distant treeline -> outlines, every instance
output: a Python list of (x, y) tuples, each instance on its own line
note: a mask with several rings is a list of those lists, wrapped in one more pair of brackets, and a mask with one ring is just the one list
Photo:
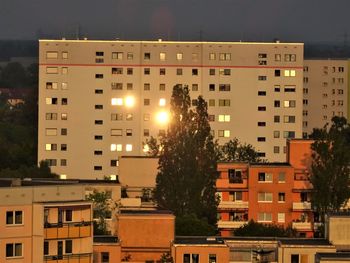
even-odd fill
[(0, 61), (7, 61), (12, 57), (38, 57), (38, 41), (36, 40), (0, 40)]

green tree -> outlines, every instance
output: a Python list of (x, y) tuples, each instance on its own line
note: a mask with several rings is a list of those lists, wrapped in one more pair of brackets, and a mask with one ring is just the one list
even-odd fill
[(169, 252), (165, 252), (167, 253), (163, 253), (161, 256), (160, 261), (162, 263), (174, 263), (174, 259), (173, 258)]
[(178, 236), (211, 236), (216, 235), (217, 231), (216, 227), (212, 225), (211, 226), (205, 218), (199, 219), (194, 213), (186, 215), (181, 216), (177, 216), (175, 222), (175, 234)]
[(259, 154), (251, 144), (245, 144), (247, 143), (242, 144), (236, 137), (225, 144), (220, 148), (220, 161), (233, 162), (237, 161), (242, 162), (249, 162), (253, 163), (262, 162), (264, 161), (259, 157)]
[(320, 214), (323, 223), (326, 215), (340, 210), (350, 197), (350, 191), (349, 189), (350, 181), (349, 177), (350, 173), (350, 127), (345, 118), (341, 117), (333, 117), (331, 127), (327, 125), (320, 129), (314, 129), (314, 130), (310, 137), (314, 139), (314, 143), (311, 145), (312, 153), (311, 175), (310, 180), (313, 186), (313, 191), (311, 201), (317, 212)]
[(111, 201), (109, 193), (103, 191), (101, 192), (94, 190), (93, 193), (88, 195), (87, 200), (93, 201), (93, 210), (94, 216), (93, 216), (96, 220), (92, 223), (94, 223), (94, 235), (104, 235), (109, 233), (108, 228), (106, 221), (106, 218), (111, 218), (112, 214), (114, 211), (117, 205)]
[(218, 203), (215, 184), (217, 177), (217, 173), (216, 166), (218, 158), (216, 150), (216, 145), (210, 132), (210, 128), (208, 120), (207, 104), (202, 97), (198, 97), (195, 110), (191, 110), (191, 101), (188, 88), (176, 85), (173, 90), (171, 100), (170, 117), (170, 121), (167, 132), (160, 140), (161, 151), (159, 154), (159, 165), (156, 180), (155, 198), (159, 206), (170, 210), (179, 217), (193, 213), (200, 220), (205, 219), (212, 226), (216, 226), (216, 210)]
[(252, 220), (250, 220), (247, 224), (242, 226), (234, 231), (234, 235), (237, 236), (244, 236), (265, 237), (296, 237), (297, 233), (295, 229), (288, 227), (285, 230), (283, 227), (273, 224), (264, 224), (258, 223)]

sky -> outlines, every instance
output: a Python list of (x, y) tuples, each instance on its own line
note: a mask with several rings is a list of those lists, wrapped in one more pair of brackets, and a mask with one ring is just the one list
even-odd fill
[(167, 40), (256, 41), (270, 41), (277, 38), (283, 41), (324, 42), (343, 42), (346, 38), (350, 43), (350, 0), (0, 0), (0, 39), (36, 39), (40, 36), (50, 38), (76, 38), (79, 27), (80, 37), (87, 37), (91, 39), (109, 39), (144, 40), (160, 39)]

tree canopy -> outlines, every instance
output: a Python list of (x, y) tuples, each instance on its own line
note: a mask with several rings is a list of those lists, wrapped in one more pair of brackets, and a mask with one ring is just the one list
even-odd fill
[(156, 179), (155, 199), (160, 207), (173, 211), (175, 215), (179, 217), (193, 213), (199, 219), (205, 219), (210, 225), (215, 226), (217, 221), (216, 216), (216, 212), (218, 201), (216, 194), (216, 186), (217, 172), (216, 167), (218, 158), (216, 149), (217, 145), (214, 141), (210, 131), (210, 127), (208, 119), (207, 104), (201, 96), (198, 97), (195, 109), (191, 110), (191, 101), (188, 88), (180, 85), (175, 85), (171, 98), (170, 121), (166, 134), (160, 138), (160, 142), (161, 150), (159, 154), (159, 162), (158, 173)]
[(311, 175), (310, 180), (313, 186), (312, 203), (321, 216), (322, 221), (324, 221), (324, 216), (330, 213), (337, 212), (340, 210), (350, 197), (350, 188), (349, 190), (350, 180), (349, 176), (350, 174), (350, 127), (345, 118), (341, 117), (333, 117), (331, 126), (327, 125), (320, 129), (315, 129), (310, 137), (314, 139), (314, 143), (311, 145), (312, 153)]
[(225, 144), (221, 147), (220, 148), (220, 161), (233, 162), (247, 162), (256, 163), (264, 161), (260, 158), (259, 154), (251, 144), (241, 143), (236, 137)]
[(280, 226), (273, 224), (264, 224), (258, 223), (252, 220), (250, 220), (247, 224), (242, 226), (234, 231), (234, 235), (237, 236), (244, 236), (265, 237), (296, 237), (297, 232), (296, 231), (296, 230), (290, 227), (286, 228), (286, 229), (281, 226)]

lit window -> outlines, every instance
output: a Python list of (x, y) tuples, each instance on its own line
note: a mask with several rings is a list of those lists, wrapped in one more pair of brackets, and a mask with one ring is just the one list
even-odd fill
[(272, 202), (272, 193), (263, 192), (259, 192), (261, 193), (258, 193), (258, 202)]
[(128, 107), (133, 107), (135, 103), (135, 101), (134, 97), (130, 96), (129, 96), (125, 98), (125, 106)]
[(168, 113), (163, 111), (164, 112), (159, 112), (156, 117), (156, 119), (158, 122), (162, 124), (166, 124), (169, 120), (169, 118)]
[(46, 85), (46, 89), (52, 89), (57, 90), (58, 87), (57, 82), (47, 82)]
[(62, 59), (68, 59), (68, 52), (64, 51), (62, 53)]
[(278, 213), (278, 223), (285, 223), (285, 213)]
[(64, 81), (61, 85), (61, 89), (63, 90), (67, 90), (68, 88), (68, 84), (65, 82)]
[(126, 151), (128, 152), (132, 151), (132, 144), (126, 144)]
[(58, 57), (58, 52), (54, 51), (50, 51), (46, 52), (46, 58), (49, 59), (57, 59)]
[(146, 144), (144, 144), (143, 149), (144, 154), (145, 153), (149, 152), (150, 149), (148, 145)]
[(177, 59), (178, 60), (182, 60), (183, 58), (183, 53), (177, 53), (176, 57)]
[(272, 222), (272, 213), (258, 213), (258, 222)]
[(112, 151), (116, 151), (117, 147), (117, 145), (115, 144), (111, 144), (110, 149)]
[(218, 137), (223, 137), (227, 138), (230, 137), (230, 130), (218, 130)]
[(58, 74), (58, 67), (46, 67), (46, 73), (49, 74)]
[(161, 98), (159, 101), (159, 106), (165, 106), (166, 104), (166, 99), (165, 98)]
[(114, 105), (120, 105), (118, 106), (123, 105), (123, 99), (121, 98), (112, 98), (111, 100), (111, 104)]
[(296, 71), (294, 70), (284, 70), (284, 76), (287, 77), (295, 77), (296, 75)]
[(123, 58), (123, 52), (112, 52), (112, 59), (122, 60)]
[(161, 61), (165, 61), (166, 57), (166, 53), (162, 52), (159, 54), (159, 56)]
[(273, 180), (273, 174), (271, 173), (259, 172), (258, 175), (258, 181), (261, 182), (272, 182)]
[(216, 54), (214, 53), (209, 53), (209, 60), (215, 60), (216, 58)]
[(56, 151), (57, 149), (57, 144), (46, 144), (45, 147), (46, 151)]
[(221, 122), (230, 122), (230, 115), (219, 115), (218, 121)]

